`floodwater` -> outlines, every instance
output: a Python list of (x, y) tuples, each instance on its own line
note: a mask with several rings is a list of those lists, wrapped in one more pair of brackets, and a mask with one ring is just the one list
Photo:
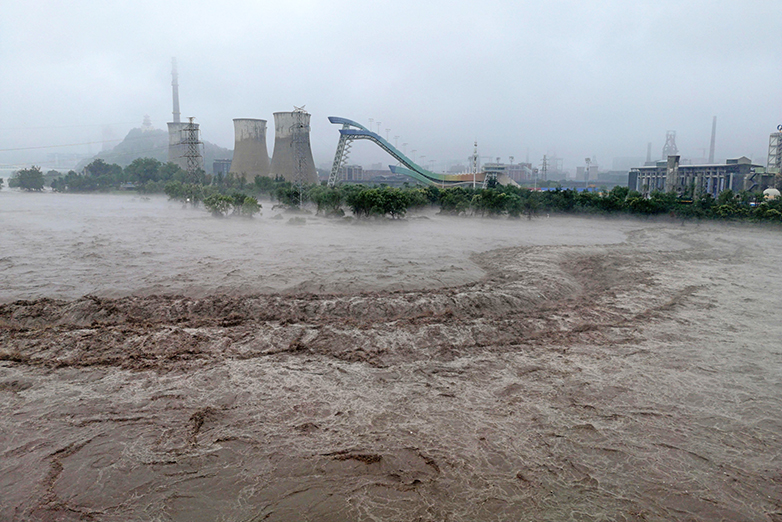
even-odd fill
[(434, 520), (681, 520), (782, 521), (782, 283), (782, 231), (753, 226), (551, 217), (517, 221), (412, 214), (405, 222), (359, 223), (310, 216), (300, 226), (265, 202), (261, 218), (222, 219), (157, 198), (26, 194), (3, 190), (0, 199), (0, 520)]
[(506, 246), (531, 245), (616, 243), (624, 240), (621, 228), (596, 228), (593, 223), (574, 221), (553, 231), (545, 219), (521, 227), (506, 220), (492, 220), (490, 227), (478, 220), (445, 220), (430, 213), (401, 222), (367, 225), (309, 216), (304, 226), (290, 223), (293, 215), (271, 210), (272, 203), (265, 201), (262, 217), (216, 219), (203, 209), (195, 209), (158, 197), (31, 194), (0, 190), (0, 253), (0, 302), (41, 297), (73, 299), (89, 294), (105, 297), (130, 295), (173, 294), (200, 296), (216, 293), (238, 294), (280, 292), (351, 292), (373, 290), (407, 290), (448, 286), (477, 280), (485, 274), (469, 257), (471, 253)]

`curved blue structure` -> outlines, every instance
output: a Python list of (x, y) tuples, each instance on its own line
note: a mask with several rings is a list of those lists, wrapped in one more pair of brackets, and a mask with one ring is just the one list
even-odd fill
[(477, 182), (484, 183), (484, 174), (451, 175), (434, 173), (419, 166), (380, 135), (368, 129), (355, 121), (339, 117), (328, 117), (330, 123), (344, 126), (340, 130), (340, 138), (329, 179), (328, 186), (335, 186), (340, 168), (345, 165), (351, 142), (355, 140), (365, 139), (374, 142), (399, 162), (404, 167), (389, 165), (390, 170), (395, 174), (402, 174), (427, 184), (445, 186), (472, 184)]

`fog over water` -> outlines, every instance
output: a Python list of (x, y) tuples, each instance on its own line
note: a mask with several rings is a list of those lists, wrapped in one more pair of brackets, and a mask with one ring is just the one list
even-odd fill
[(540, 220), (522, 223), (503, 220), (484, 221), (441, 217), (429, 212), (398, 223), (350, 223), (310, 215), (305, 226), (290, 225), (291, 214), (272, 209), (273, 203), (264, 200), (262, 217), (215, 219), (205, 210), (186, 207), (160, 196), (152, 197), (72, 195), (49, 193), (41, 195), (7, 191), (0, 193), (0, 225), (5, 230), (0, 241), (0, 301), (46, 297), (75, 299), (87, 294), (116, 297), (125, 295), (158, 293), (197, 296), (219, 291), (227, 294), (281, 291), (346, 292), (369, 290), (408, 290), (461, 284), (479, 279), (485, 274), (470, 258), (471, 253), (502, 247), (525, 245), (610, 243), (623, 241), (623, 234), (616, 229), (599, 229), (589, 222), (573, 222), (561, 227), (561, 220)]
[(311, 216), (303, 226), (290, 225), (266, 204), (260, 219), (223, 219), (158, 198), (98, 195), (27, 194), (2, 190), (0, 202), (0, 520), (123, 521), (455, 520), (780, 521), (782, 517), (782, 297), (782, 231), (752, 225), (542, 216), (531, 221), (447, 218), (429, 212), (400, 222), (351, 223)]

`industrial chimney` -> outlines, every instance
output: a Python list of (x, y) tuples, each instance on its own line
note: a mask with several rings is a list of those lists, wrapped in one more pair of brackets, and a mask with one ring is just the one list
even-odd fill
[(181, 123), (180, 116), (179, 100), (178, 83), (178, 78), (177, 65), (176, 58), (172, 58), (172, 86), (173, 108), (173, 123)]
[(234, 118), (235, 144), (233, 158), (231, 165), (230, 172), (243, 177), (247, 181), (252, 181), (257, 176), (270, 176), (270, 165), (266, 141), (266, 120), (245, 118)]
[(715, 150), (716, 132), (716, 128), (717, 118), (715, 115), (713, 118), (712, 132), (711, 134), (710, 149), (708, 161), (709, 164), (714, 164), (715, 158)]
[(168, 162), (173, 162), (183, 169), (187, 169), (187, 161), (185, 157), (187, 150), (187, 145), (182, 144), (183, 134), (188, 124), (180, 121), (179, 95), (178, 88), (178, 75), (176, 58), (172, 58), (172, 87), (173, 109), (173, 122), (167, 122), (169, 139), (168, 152)]
[(275, 140), (271, 166), (271, 177), (282, 176), (285, 180), (295, 183), (314, 183), (318, 181), (310, 144), (310, 114), (298, 107), (294, 112), (274, 112), (275, 128)]

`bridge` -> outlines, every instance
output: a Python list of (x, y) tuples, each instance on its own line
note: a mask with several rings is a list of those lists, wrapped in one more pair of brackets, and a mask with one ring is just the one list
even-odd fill
[(339, 172), (347, 163), (352, 142), (356, 140), (368, 140), (374, 143), (398, 161), (400, 165), (389, 165), (391, 173), (404, 175), (426, 184), (443, 187), (454, 186), (485, 186), (488, 179), (485, 173), (480, 172), (461, 174), (445, 174), (435, 173), (421, 167), (381, 136), (356, 122), (345, 118), (337, 117), (328, 117), (331, 124), (341, 124), (340, 137), (328, 181), (328, 186), (333, 187), (338, 180)]

